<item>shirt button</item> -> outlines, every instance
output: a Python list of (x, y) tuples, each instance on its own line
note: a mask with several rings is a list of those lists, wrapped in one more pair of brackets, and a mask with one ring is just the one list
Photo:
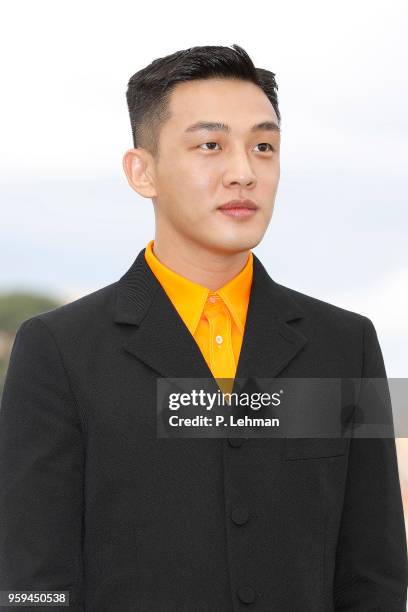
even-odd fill
[(217, 298), (215, 297), (217, 296), (210, 296), (208, 299), (209, 302), (214, 303), (215, 303)]
[(217, 335), (215, 338), (216, 341), (218, 345), (222, 344), (223, 340), (223, 337), (221, 335)]
[(248, 604), (253, 603), (256, 599), (257, 596), (255, 591), (251, 586), (247, 585), (248, 586), (243, 586), (238, 589), (237, 592), (238, 598), (239, 598), (241, 602)]

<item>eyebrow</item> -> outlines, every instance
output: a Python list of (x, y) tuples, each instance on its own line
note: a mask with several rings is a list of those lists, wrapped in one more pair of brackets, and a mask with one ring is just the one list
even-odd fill
[[(186, 128), (185, 133), (189, 133), (193, 132), (206, 130), (207, 131), (223, 131), (227, 133), (231, 133), (231, 129), (228, 125), (221, 122), (215, 122), (199, 121)], [(267, 130), (268, 131), (281, 132), (280, 127), (273, 121), (263, 121), (252, 126), (250, 129), (251, 132), (263, 131)]]

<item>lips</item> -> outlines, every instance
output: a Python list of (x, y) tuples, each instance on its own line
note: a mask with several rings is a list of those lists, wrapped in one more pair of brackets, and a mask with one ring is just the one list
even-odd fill
[(243, 219), (251, 217), (255, 214), (258, 207), (252, 200), (248, 199), (236, 199), (228, 202), (220, 206), (218, 210), (222, 215), (238, 219)]
[(257, 205), (252, 200), (248, 199), (236, 199), (228, 202), (224, 204), (219, 207), (220, 211), (221, 210), (246, 209), (255, 210), (257, 209)]

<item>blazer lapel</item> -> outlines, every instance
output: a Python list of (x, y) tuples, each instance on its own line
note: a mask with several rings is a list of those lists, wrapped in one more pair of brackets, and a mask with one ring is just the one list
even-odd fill
[[(129, 269), (117, 283), (114, 322), (131, 326), (130, 336), (124, 345), (124, 349), (152, 368), (164, 378), (186, 379), (193, 378), (207, 379), (206, 390), (218, 390), (218, 386), (196, 342), (147, 263), (142, 249)], [(300, 332), (290, 326), (289, 322), (303, 317), (304, 313), (283, 287), (273, 281), (258, 258), (254, 255), (253, 277), (243, 341), (233, 391), (240, 385), (239, 379), (256, 378), (274, 378), (294, 358), (307, 342), (307, 338)]]
[(295, 300), (289, 296), (288, 290), (275, 282), (270, 276), (258, 258), (254, 255), (253, 279), (241, 352), (237, 367), (235, 392), (239, 379), (270, 378), (275, 378), (294, 358), (309, 340), (304, 334), (290, 325), (293, 321), (305, 318), (305, 314)]
[(129, 338), (124, 344), (124, 349), (136, 357), (165, 378), (176, 379), (175, 384), (186, 389), (192, 389), (188, 382), (184, 383), (178, 379), (207, 379), (204, 389), (216, 391), (218, 386), (196, 342), (146, 261), (144, 253), (146, 249), (142, 249), (129, 269), (117, 283), (116, 303), (114, 321), (118, 323), (132, 326)]

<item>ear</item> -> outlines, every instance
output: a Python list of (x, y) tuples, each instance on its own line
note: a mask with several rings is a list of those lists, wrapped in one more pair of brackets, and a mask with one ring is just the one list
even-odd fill
[(130, 186), (143, 197), (148, 198), (155, 197), (157, 194), (154, 182), (154, 174), (153, 159), (150, 153), (144, 149), (140, 148), (134, 148), (127, 150), (123, 157), (123, 168)]

